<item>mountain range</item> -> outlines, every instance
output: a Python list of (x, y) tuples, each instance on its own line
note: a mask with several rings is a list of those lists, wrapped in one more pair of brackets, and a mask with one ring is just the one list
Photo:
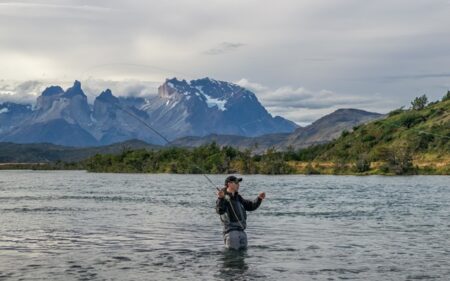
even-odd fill
[(251, 137), (274, 133), (289, 133), (300, 127), (293, 122), (278, 116), (274, 117), (262, 106), (254, 93), (235, 84), (207, 78), (189, 81), (174, 78), (166, 80), (158, 89), (158, 95), (146, 97), (116, 97), (108, 88), (95, 98), (94, 104), (90, 105), (81, 87), (81, 83), (77, 81), (65, 91), (60, 86), (49, 86), (37, 99), (35, 106), (10, 103), (0, 104), (0, 141), (20, 143), (39, 143), (44, 142), (69, 146), (95, 146), (106, 145), (131, 139), (137, 139), (156, 144), (165, 144), (165, 140), (147, 126), (152, 128), (169, 140), (185, 136), (205, 136), (211, 134), (230, 134)]
[(108, 88), (95, 98), (93, 104), (89, 104), (80, 82), (76, 80), (72, 87), (65, 90), (58, 86), (51, 86), (45, 89), (37, 99), (35, 105), (25, 105), (8, 102), (0, 103), (0, 141), (16, 143), (47, 143), (75, 147), (87, 147), (108, 145), (134, 139), (157, 145), (166, 145), (169, 141), (171, 145), (191, 147), (214, 141), (221, 145), (229, 145), (241, 148), (253, 147), (256, 153), (271, 147), (282, 149), (289, 147), (300, 148), (331, 141), (339, 136), (344, 130), (351, 131), (354, 126), (381, 117), (382, 115), (355, 109), (340, 109), (305, 127), (301, 127), (293, 122), (278, 116), (273, 117), (258, 100), (254, 93), (236, 84), (207, 78), (189, 81), (173, 78), (165, 81), (158, 89), (158, 95), (143, 97), (117, 97)]

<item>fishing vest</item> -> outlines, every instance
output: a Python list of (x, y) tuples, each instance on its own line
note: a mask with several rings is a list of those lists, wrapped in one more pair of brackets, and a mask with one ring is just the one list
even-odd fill
[(225, 200), (226, 212), (220, 216), (224, 229), (224, 233), (227, 233), (233, 230), (238, 230), (243, 231), (246, 227), (246, 222), (247, 216), (246, 211), (243, 205), (240, 200), (242, 198), (237, 194), (233, 197), (230, 196), (229, 200), (223, 199)]

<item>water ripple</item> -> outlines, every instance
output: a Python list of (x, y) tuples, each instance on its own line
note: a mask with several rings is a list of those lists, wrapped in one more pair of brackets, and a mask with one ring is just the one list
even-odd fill
[[(82, 172), (0, 171), (1, 194), (0, 199), (0, 280), (335, 280), (345, 279), (360, 280), (445, 280), (449, 276), (450, 206), (449, 177), (389, 177), (301, 176), (246, 176), (241, 188), (243, 197), (253, 199), (261, 191), (266, 191), (267, 197), (258, 211), (248, 213), (248, 227), (249, 247), (247, 251), (227, 251), (223, 249), (220, 221), (214, 210), (215, 191), (203, 178), (196, 175), (164, 175), (92, 174)], [(212, 175), (213, 182), (223, 183), (224, 175)]]

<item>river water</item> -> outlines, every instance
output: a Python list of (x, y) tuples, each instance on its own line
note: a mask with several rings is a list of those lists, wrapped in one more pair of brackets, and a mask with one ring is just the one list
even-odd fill
[[(266, 191), (267, 197), (259, 209), (248, 214), (248, 229), (249, 249), (240, 252), (224, 250), (219, 217), (215, 213), (215, 189), (202, 175), (132, 174), (95, 174), (81, 171), (0, 171), (0, 280), (284, 280), (450, 280), (450, 176), (383, 177), (325, 176), (245, 176), (240, 191), (244, 198), (254, 199), (260, 191)], [(225, 175), (211, 175), (211, 179), (219, 185), (224, 181)]]

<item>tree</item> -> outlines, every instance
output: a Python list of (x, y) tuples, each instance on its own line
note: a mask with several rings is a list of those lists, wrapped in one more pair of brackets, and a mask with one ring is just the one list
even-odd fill
[(407, 128), (410, 128), (425, 120), (423, 116), (418, 112), (413, 111), (409, 111), (405, 113), (399, 118), (399, 125), (404, 126)]
[(370, 162), (368, 157), (367, 154), (360, 154), (355, 164), (356, 171), (359, 173), (361, 173), (366, 172), (370, 170), (370, 166), (371, 162)]
[(427, 105), (428, 101), (428, 97), (427, 99), (426, 95), (421, 95), (423, 96), (417, 97), (411, 102), (412, 108), (414, 110), (420, 110), (424, 108)]
[(293, 170), (291, 166), (285, 161), (284, 156), (282, 153), (277, 152), (275, 148), (273, 147), (267, 149), (265, 154), (263, 156), (262, 154), (262, 159), (259, 171), (263, 174), (288, 174), (293, 172)]
[(238, 158), (238, 168), (241, 174), (254, 174), (258, 172), (257, 167), (254, 162), (252, 158), (252, 150), (250, 149), (245, 149), (244, 152), (240, 153), (239, 157)]
[(442, 101), (445, 101), (450, 100), (450, 90), (448, 92), (447, 90), (447, 94), (442, 98)]
[(413, 165), (412, 158), (412, 153), (411, 149), (407, 146), (403, 145), (396, 145), (398, 146), (386, 147), (382, 147), (379, 151), (381, 160), (385, 160), (385, 165), (381, 168), (386, 172), (393, 173), (397, 175), (412, 174), (416, 174), (416, 169)]

